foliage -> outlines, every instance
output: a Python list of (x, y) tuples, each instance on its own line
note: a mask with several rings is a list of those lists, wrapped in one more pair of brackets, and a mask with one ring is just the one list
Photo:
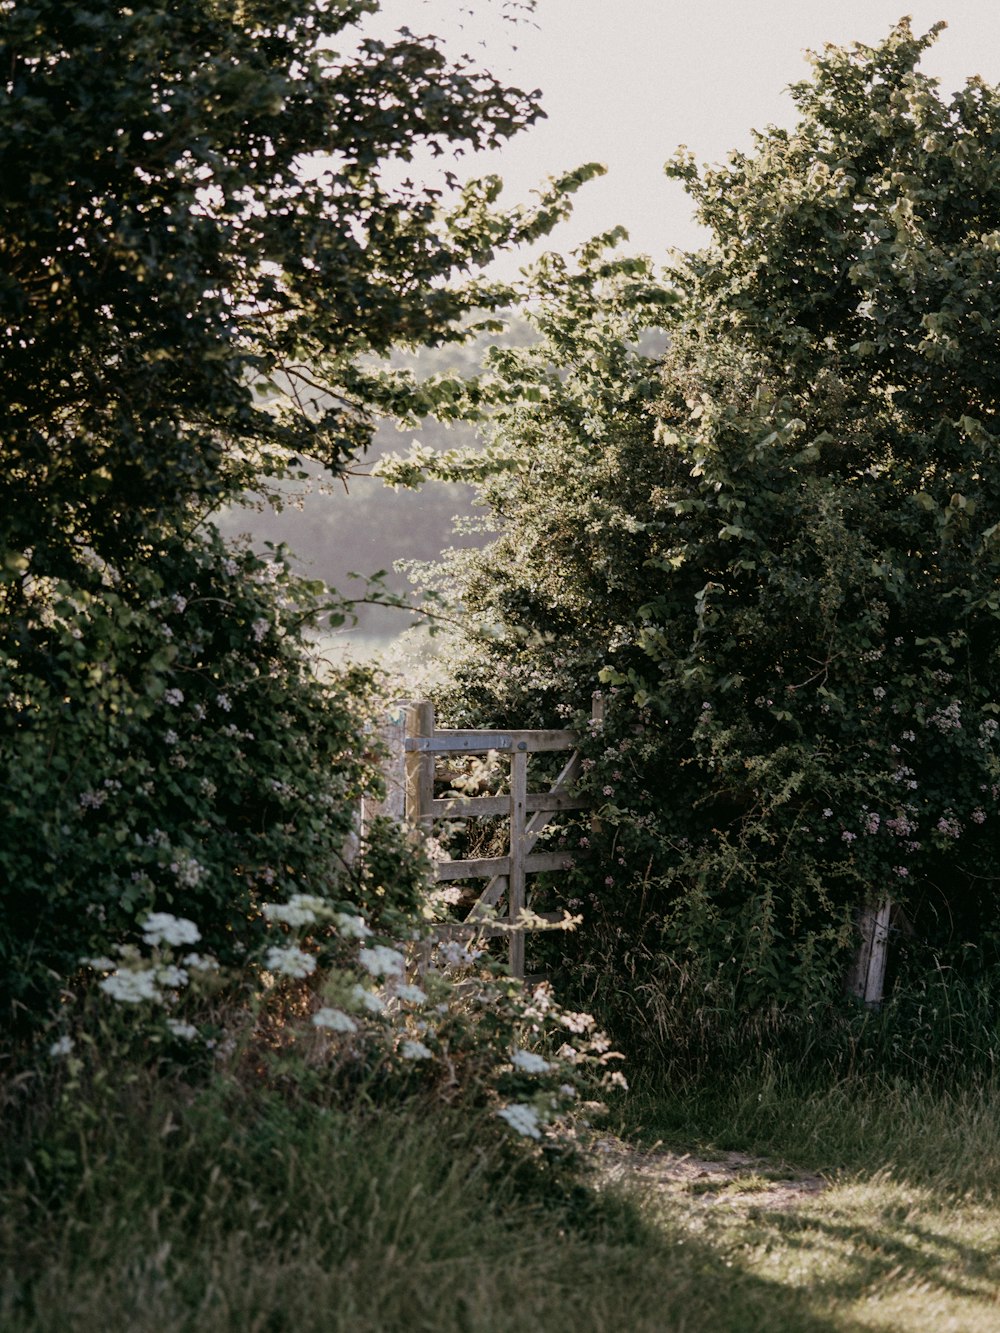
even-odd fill
[[(342, 864), (352, 801), (372, 775), (357, 676), (320, 685), (310, 671), (304, 633), (320, 621), (342, 622), (348, 608), (290, 575), (283, 554), (263, 561), (222, 544), (209, 518), (221, 504), (295, 476), (307, 455), (337, 475), (370, 439), (376, 410), (446, 412), (453, 384), (417, 385), (397, 374), (360, 368), (361, 357), (469, 337), (469, 311), (487, 311), (508, 294), (476, 275), (496, 249), (547, 230), (587, 171), (550, 185), (533, 208), (496, 211), (497, 181), (458, 186), (447, 171), (440, 189), (391, 184), (393, 170), (422, 151), (442, 157), (499, 143), (538, 116), (537, 97), (504, 86), (467, 62), (449, 63), (433, 40), (403, 30), (389, 43), (366, 37), (360, 25), (375, 1), (146, 0), (124, 7), (111, 1), (5, 0), (0, 6), (0, 177), (4, 219), (0, 311), (7, 344), (0, 380), (5, 442), (0, 480), (0, 674), (5, 708), (0, 726), (0, 949), (5, 1017), (12, 1002), (37, 1021), (74, 958), (129, 931), (154, 906), (199, 917), (220, 953), (237, 955), (254, 937), (261, 892), (362, 893)], [(414, 877), (401, 859), (397, 883), (383, 887), (386, 907), (412, 904)]]
[(589, 786), (598, 804), (600, 839), (584, 829), (575, 894), (586, 905), (585, 949), (569, 973), (600, 990), (632, 1035), (676, 1054), (675, 1037), (742, 1024), (752, 1044), (821, 1028), (839, 997), (860, 904), (890, 896), (911, 969), (954, 968), (972, 986), (996, 977), (1000, 956), (996, 925), (1000, 572), (997, 451), (1000, 193), (993, 160), (1000, 129), (1000, 93), (975, 79), (947, 103), (916, 67), (928, 42), (901, 23), (878, 48), (829, 49), (813, 59), (813, 79), (794, 88), (801, 119), (795, 130), (759, 133), (754, 151), (700, 175), (683, 153), (671, 169), (688, 183), (713, 243), (676, 264), (671, 280), (678, 299), (658, 383), (615, 322), (616, 300), (587, 273), (542, 279), (540, 324), (548, 347), (505, 360), (526, 401), (497, 424), (513, 466), (485, 491), (505, 526), (495, 547), (455, 572), (477, 626), (450, 705), (456, 715), (554, 722), (561, 701), (580, 708), (596, 674), (608, 688), (607, 721), (592, 743)]

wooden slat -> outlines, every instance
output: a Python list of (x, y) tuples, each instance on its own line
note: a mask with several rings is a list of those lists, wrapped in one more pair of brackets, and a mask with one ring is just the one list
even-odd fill
[(406, 751), (413, 753), (485, 752), (491, 750), (530, 753), (569, 750), (577, 744), (576, 732), (564, 729), (499, 731), (455, 729), (437, 729), (430, 735), (412, 734), (406, 741)]
[(484, 797), (464, 798), (460, 797), (436, 799), (432, 803), (432, 813), (437, 817), (466, 818), (507, 816), (510, 811), (510, 795), (495, 797)]
[(484, 891), (476, 901), (469, 913), (467, 920), (474, 920), (486, 910), (497, 905), (508, 887), (508, 878), (504, 876), (494, 876)]
[(555, 812), (569, 810), (587, 809), (593, 803), (589, 800), (574, 796), (567, 792), (553, 791), (547, 793), (529, 794), (527, 798), (527, 811), (532, 812)]
[[(463, 860), (440, 861), (435, 863), (435, 878), (438, 883), (471, 878), (510, 877), (513, 853), (508, 856), (492, 858), (479, 858)], [(564, 852), (530, 854), (522, 857), (526, 874), (568, 868), (572, 863), (572, 855)], [(477, 901), (482, 902), (487, 900), (489, 889)], [(528, 839), (525, 834), (523, 843), (527, 844)], [(497, 895), (504, 889), (502, 885)]]
[[(508, 816), (510, 811), (510, 795), (491, 797), (456, 797), (435, 799), (431, 804), (432, 815), (436, 818), (484, 818)], [(550, 791), (545, 793), (529, 793), (526, 798), (526, 808), (528, 812), (547, 811), (551, 812), (586, 809), (592, 802), (566, 793)]]
[(435, 878), (438, 882), (469, 878), (488, 878), (494, 875), (505, 875), (509, 874), (510, 856), (494, 858), (480, 858), (465, 860), (439, 861), (435, 863)]
[(466, 938), (478, 936), (493, 937), (508, 934), (506, 924), (499, 924), (487, 921), (467, 921), (435, 924), (432, 929), (435, 936), (441, 938)]
[(528, 873), (537, 873), (545, 871), (558, 870), (569, 868), (572, 864), (572, 855), (564, 852), (554, 852), (552, 853), (538, 853), (527, 856), (525, 860), (525, 868)]

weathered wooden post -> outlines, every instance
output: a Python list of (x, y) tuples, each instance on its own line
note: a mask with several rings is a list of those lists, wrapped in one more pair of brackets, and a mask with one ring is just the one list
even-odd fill
[(848, 975), (846, 988), (849, 993), (873, 1008), (880, 1004), (883, 998), (889, 927), (892, 904), (887, 896), (881, 902), (866, 904), (859, 913), (860, 942)]
[(385, 785), (385, 797), (378, 801), (372, 796), (363, 796), (361, 804), (361, 835), (363, 842), (367, 837), (368, 831), (375, 817), (381, 815), (402, 824), (405, 819), (406, 766), (405, 751), (406, 718), (409, 701), (395, 701), (390, 707), (379, 727), (379, 737), (385, 752), (382, 762), (382, 768)]
[(508, 918), (513, 930), (510, 937), (509, 969), (512, 976), (523, 979), (525, 968), (525, 933), (519, 919), (526, 905), (526, 860), (528, 852), (528, 840), (526, 827), (528, 743), (521, 741), (511, 753), (510, 832), (510, 856), (508, 894)]
[[(426, 837), (431, 831), (435, 754), (431, 752), (410, 751), (405, 754), (405, 811), (407, 823)], [(416, 738), (428, 738), (433, 736), (435, 724), (435, 712), (433, 702), (420, 701), (413, 704), (407, 709), (405, 723), (405, 735)]]

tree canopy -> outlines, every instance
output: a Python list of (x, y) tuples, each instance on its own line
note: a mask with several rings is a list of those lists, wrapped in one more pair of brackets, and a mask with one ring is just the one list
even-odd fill
[[(399, 180), (398, 165), (427, 150), (443, 160), (501, 142), (539, 116), (538, 101), (406, 29), (387, 42), (364, 35), (375, 0), (137, 0), (127, 7), (114, 0), (4, 0), (0, 5), (0, 316), (6, 345), (0, 372), (3, 448), (0, 472), (0, 769), (0, 945), (7, 998), (26, 1004), (105, 941), (124, 937), (151, 907), (179, 907), (214, 932), (221, 953), (242, 950), (262, 892), (364, 893), (340, 856), (355, 797), (372, 772), (354, 680), (321, 684), (310, 672), (302, 631), (329, 599), (321, 588), (293, 578), (280, 551), (266, 561), (224, 545), (210, 519), (221, 503), (293, 473), (304, 456), (340, 473), (370, 438), (379, 408), (426, 411), (453, 387), (418, 389), (401, 376), (365, 368), (363, 356), (468, 337), (468, 315), (508, 299), (480, 270), (497, 248), (546, 231), (587, 172), (553, 183), (532, 208), (497, 211), (498, 181), (460, 185), (447, 170), (438, 189)], [(413, 887), (400, 860), (401, 902)]]
[[(683, 152), (669, 168), (686, 182), (713, 237), (704, 251), (677, 259), (666, 286), (678, 299), (671, 313), (644, 311), (649, 296), (592, 253), (578, 272), (542, 272), (542, 348), (502, 363), (525, 403), (500, 414), (495, 445), (507, 467), (485, 490), (505, 527), (493, 551), (468, 558), (459, 579), (478, 630), (458, 670), (451, 705), (457, 717), (508, 710), (550, 722), (561, 701), (578, 706), (599, 678), (611, 695), (591, 774), (604, 836), (585, 833), (580, 884), (592, 946), (590, 975), (649, 1037), (668, 1008), (655, 997), (685, 989), (709, 1007), (817, 1015), (838, 996), (860, 904), (887, 897), (897, 904), (897, 968), (924, 984), (936, 958), (969, 977), (995, 976), (1000, 695), (1000, 472), (998, 468), (1000, 285), (1000, 92), (975, 79), (946, 101), (917, 65), (930, 40), (901, 23), (879, 47), (829, 48), (813, 58), (813, 77), (794, 88), (800, 123), (758, 134), (754, 150), (701, 173)], [(658, 367), (635, 352), (635, 330), (620, 318), (623, 301), (643, 323), (668, 322), (669, 345)]]

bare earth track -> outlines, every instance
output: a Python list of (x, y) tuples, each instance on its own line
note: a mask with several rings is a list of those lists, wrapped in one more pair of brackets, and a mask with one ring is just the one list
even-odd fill
[(818, 1175), (799, 1172), (776, 1163), (735, 1152), (721, 1153), (714, 1159), (672, 1152), (655, 1146), (648, 1150), (639, 1149), (614, 1136), (602, 1135), (592, 1143), (591, 1156), (600, 1179), (606, 1184), (623, 1184), (661, 1193), (672, 1193), (708, 1207), (722, 1205), (783, 1210), (792, 1209), (826, 1189), (828, 1182)]

